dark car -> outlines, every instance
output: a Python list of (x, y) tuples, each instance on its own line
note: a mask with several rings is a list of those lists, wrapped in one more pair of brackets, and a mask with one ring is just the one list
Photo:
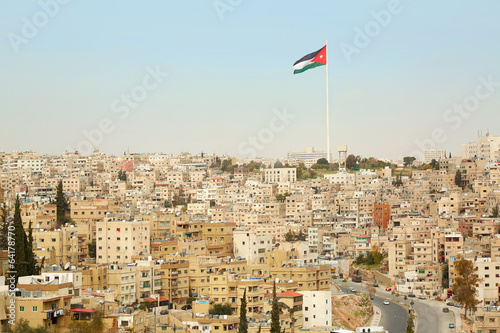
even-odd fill
[(407, 297), (412, 297), (412, 298), (416, 297), (416, 295), (411, 293), (407, 295), (409, 296)]
[(449, 301), (449, 302), (446, 303), (446, 305), (450, 306), (454, 306), (454, 302)]
[(167, 315), (169, 313), (168, 310), (161, 310), (160, 313), (160, 315)]
[(379, 286), (376, 282), (375, 284), (374, 282), (373, 287), (378, 287)]
[(180, 308), (183, 310), (188, 310), (192, 309), (192, 306), (189, 304), (187, 304), (183, 306)]
[(448, 313), (450, 311), (449, 308), (445, 307), (444, 307), (442, 311), (445, 313)]

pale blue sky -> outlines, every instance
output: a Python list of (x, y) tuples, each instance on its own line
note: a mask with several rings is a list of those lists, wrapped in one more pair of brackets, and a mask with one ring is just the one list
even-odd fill
[[(325, 68), (321, 67), (293, 76), (292, 64), (306, 54), (320, 49), (328, 39), (332, 151), (340, 144), (346, 144), (355, 155), (397, 158), (418, 150), (417, 140), (429, 139), (434, 128), (441, 128), (446, 138), (434, 144), (458, 155), (461, 143), (474, 140), (478, 130), (489, 128), (493, 134), (500, 135), (500, 86), (496, 87), (467, 118), (456, 113), (443, 120), (446, 110), (474, 94), (482, 76), (500, 82), (499, 2), (494, 0), (474, 1), (407, 1), (393, 6), (390, 1), (314, 1), (282, 0), (132, 1), (128, 0), (100, 1), (71, 0), (55, 9), (53, 17), (43, 14), (41, 4), (57, 1), (0, 0), (0, 108), (2, 116), (0, 131), (0, 151), (35, 150), (41, 153), (59, 154), (70, 148), (85, 147), (83, 130), (94, 131), (102, 119), (109, 119), (114, 129), (103, 134), (97, 145), (105, 153), (120, 154), (129, 147), (132, 152), (216, 152), (245, 157), (242, 145), (249, 145), (248, 138), (268, 128), (276, 110), (285, 109), (296, 117), (257, 151), (258, 156), (284, 157), (288, 151), (302, 150), (306, 145), (325, 150)], [(123, 120), (110, 106), (143, 82), (149, 70), (157, 67), (170, 74)], [(355, 48), (356, 29), (371, 32), (370, 42), (347, 60), (340, 48), (348, 44)], [(391, 9), (390, 20), (385, 26), (375, 22), (374, 13)], [(41, 25), (33, 36), (22, 34), (27, 21)], [(13, 48), (12, 40), (22, 43)]]

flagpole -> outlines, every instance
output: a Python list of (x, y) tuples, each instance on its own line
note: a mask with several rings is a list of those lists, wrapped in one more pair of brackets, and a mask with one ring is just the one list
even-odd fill
[(327, 45), (328, 41), (326, 39), (326, 55), (325, 53), (326, 59), (326, 113), (327, 133), (327, 159), (329, 163), (331, 162), (330, 151), (330, 131), (329, 112), (329, 99), (328, 78), (328, 63), (329, 63), (327, 55), (328, 53)]

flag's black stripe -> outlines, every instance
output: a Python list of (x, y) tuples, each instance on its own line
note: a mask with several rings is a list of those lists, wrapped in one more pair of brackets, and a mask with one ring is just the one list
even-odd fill
[(295, 65), (301, 62), (313, 59), (323, 48), (323, 47), (317, 51), (313, 52), (309, 54), (308, 54), (297, 61), (292, 65)]

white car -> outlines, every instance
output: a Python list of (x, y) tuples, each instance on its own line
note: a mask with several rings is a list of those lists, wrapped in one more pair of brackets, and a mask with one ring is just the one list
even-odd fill
[(384, 300), (383, 303), (384, 305), (388, 305), (391, 303), (387, 300)]

